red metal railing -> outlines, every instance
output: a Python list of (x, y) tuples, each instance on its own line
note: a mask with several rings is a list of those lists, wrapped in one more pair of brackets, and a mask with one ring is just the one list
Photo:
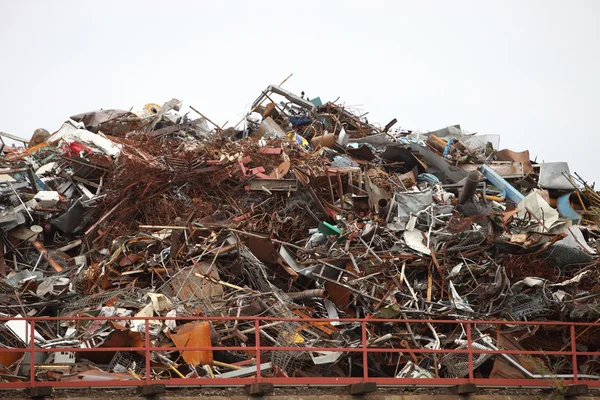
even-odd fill
[[(0, 382), (0, 389), (11, 389), (50, 386), (57, 388), (94, 387), (118, 387), (139, 386), (158, 383), (170, 386), (234, 386), (265, 382), (275, 385), (306, 385), (317, 386), (344, 385), (362, 382), (371, 382), (386, 386), (446, 386), (468, 383), (490, 387), (555, 387), (559, 381), (563, 385), (579, 384), (584, 383), (593, 388), (600, 388), (600, 378), (580, 374), (578, 370), (578, 357), (600, 356), (600, 352), (577, 351), (577, 337), (587, 330), (600, 328), (600, 323), (495, 321), (468, 320), (362, 319), (334, 319), (231, 317), (102, 317), (70, 316), (66, 317), (44, 317), (14, 318), (0, 317), (0, 322), (12, 320), (22, 321), (27, 326), (28, 348), (2, 348), (1, 352), (30, 352), (30, 362), (29, 380)], [(145, 375), (144, 379), (128, 380), (41, 381), (36, 379), (35, 355), (39, 353), (60, 352), (139, 352), (142, 349), (145, 355)], [(35, 331), (36, 323), (55, 321), (121, 321), (144, 320), (144, 347), (110, 347), (92, 348), (72, 347), (42, 348), (36, 347)], [(253, 351), (255, 355), (256, 373), (251, 377), (221, 378), (186, 378), (152, 379), (151, 351), (191, 351), (225, 350), (238, 351)], [(255, 340), (254, 345), (243, 346), (159, 347), (151, 346), (150, 333), (150, 320), (205, 321), (221, 322), (230, 321), (253, 321)], [(362, 354), (362, 376), (344, 377), (297, 377), (263, 376), (261, 372), (261, 352), (271, 352), (326, 351)], [(312, 324), (332, 322), (352, 322), (361, 324), (361, 344), (355, 347), (292, 347), (266, 346), (261, 344), (261, 322), (296, 322), (304, 324)], [(386, 378), (369, 376), (369, 353), (437, 354), (446, 355), (453, 353), (467, 354), (469, 374), (464, 378)], [(536, 350), (482, 349), (473, 347), (472, 328), (478, 325), (511, 325), (570, 327), (570, 350)], [(380, 323), (409, 325), (414, 327), (419, 324), (441, 324), (464, 325), (466, 333), (466, 349), (400, 348), (373, 347), (368, 341), (367, 326)], [(476, 378), (473, 369), (473, 357), (480, 354), (504, 355), (509, 357), (519, 355), (542, 356), (569, 356), (573, 374), (550, 377), (551, 373), (546, 373), (543, 378), (507, 379)]]

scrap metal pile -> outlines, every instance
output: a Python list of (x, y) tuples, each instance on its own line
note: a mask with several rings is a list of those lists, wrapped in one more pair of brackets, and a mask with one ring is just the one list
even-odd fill
[[(140, 112), (105, 110), (75, 115), (52, 135), (40, 129), (24, 147), (8, 147), (10, 135), (2, 134), (0, 224), (3, 244), (0, 248), (0, 316), (62, 316), (66, 320), (35, 323), (36, 347), (143, 347), (145, 337), (143, 320), (91, 322), (68, 320), (71, 316), (218, 317), (332, 318), (332, 323), (260, 321), (262, 346), (294, 347), (301, 351), (264, 351), (261, 357), (263, 376), (361, 376), (362, 355), (352, 352), (302, 351), (302, 347), (361, 347), (361, 324), (351, 320), (366, 317), (368, 347), (403, 349), (465, 349), (467, 333), (463, 324), (377, 322), (382, 319), (481, 320), (533, 321), (542, 320), (595, 322), (600, 318), (600, 285), (597, 255), (600, 232), (600, 195), (563, 163), (535, 164), (527, 153), (499, 149), (499, 136), (466, 134), (458, 125), (427, 133), (393, 129), (395, 119), (382, 128), (340, 104), (294, 95), (277, 86), (268, 86), (239, 127), (221, 128), (203, 116), (197, 119), (179, 113), (180, 102), (174, 99), (161, 106), (149, 104)], [(152, 378), (252, 376), (256, 371), (254, 321), (149, 320), (151, 346), (221, 346), (219, 351), (151, 351)], [(143, 379), (144, 352), (110, 352), (42, 353), (35, 373), (38, 380)], [(377, 377), (467, 377), (467, 355), (376, 352), (369, 355), (369, 375)], [(472, 328), (473, 345), (480, 349), (559, 350), (569, 346), (569, 327), (477, 324)], [(478, 353), (473, 361), (476, 375), (486, 377), (540, 377), (540, 365), (547, 376), (570, 374), (570, 363), (559, 357), (504, 357)], [(0, 351), (0, 380), (26, 380), (29, 354)], [(0, 347), (23, 348), (29, 343), (26, 322), (17, 319), (0, 324)], [(590, 352), (599, 350), (599, 328), (578, 331), (578, 346)], [(600, 362), (592, 357), (578, 360), (580, 377), (600, 375)], [(248, 351), (228, 351), (226, 346), (248, 347)]]

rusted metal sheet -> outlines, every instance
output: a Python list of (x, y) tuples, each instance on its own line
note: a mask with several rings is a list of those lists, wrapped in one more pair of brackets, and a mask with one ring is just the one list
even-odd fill
[(496, 157), (498, 161), (505, 161), (520, 162), (523, 166), (523, 174), (529, 174), (533, 172), (533, 166), (530, 160), (530, 155), (528, 150), (520, 152), (516, 152), (506, 149), (496, 152)]
[[(525, 175), (525, 170), (523, 164), (520, 162), (491, 162), (486, 165), (500, 176), (504, 178), (523, 178)], [(481, 168), (482, 164), (462, 164), (461, 167), (466, 171), (477, 171)]]
[[(178, 347), (188, 347), (192, 348), (201, 347), (210, 347), (211, 343), (210, 322), (193, 322), (181, 326), (176, 333), (171, 333), (169, 336)], [(211, 350), (202, 350), (198, 351), (190, 350), (181, 351), (181, 355), (186, 362), (194, 366), (203, 365), (213, 365), (213, 355)]]

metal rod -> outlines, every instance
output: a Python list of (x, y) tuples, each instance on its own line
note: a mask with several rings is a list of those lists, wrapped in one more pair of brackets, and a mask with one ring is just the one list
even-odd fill
[(259, 318), (254, 321), (255, 334), (256, 366), (256, 381), (258, 384), (261, 380), (261, 357), (260, 350), (261, 352), (260, 335), (261, 337), (260, 323)]
[(40, 242), (36, 240), (33, 243), (35, 247), (49, 264), (53, 267), (56, 272), (60, 272), (64, 269), (63, 268), (54, 258), (50, 256), (48, 252), (44, 247), (41, 242)]
[(467, 348), (468, 352), (467, 356), (468, 356), (469, 378), (469, 382), (473, 382), (474, 377), (473, 366), (473, 351), (471, 331), (471, 326), (470, 322), (467, 322), (466, 326), (467, 334)]
[(146, 374), (145, 378), (146, 384), (150, 384), (151, 379), (150, 356), (150, 343), (149, 324), (149, 320), (146, 318), (144, 321), (144, 328), (145, 336), (144, 341), (145, 363), (145, 368)]
[(362, 351), (363, 373), (363, 379), (365, 383), (368, 379), (368, 361), (367, 334), (366, 323), (364, 320), (361, 324), (361, 333)]
[(190, 105), (189, 107), (207, 121), (211, 123), (216, 128), (217, 132), (221, 131), (222, 129), (222, 128), (207, 117)]
[(572, 360), (573, 378), (576, 383), (578, 380), (578, 375), (577, 356), (576, 341), (575, 330), (575, 326), (571, 324), (570, 329), (570, 337), (572, 356)]
[(310, 289), (300, 292), (291, 292), (286, 294), (293, 300), (307, 300), (313, 298), (327, 298), (329, 295), (327, 291), (323, 289)]
[(35, 320), (33, 320), (26, 325), (30, 328), (30, 344), (30, 387), (35, 387), (35, 356), (36, 352), (35, 345)]

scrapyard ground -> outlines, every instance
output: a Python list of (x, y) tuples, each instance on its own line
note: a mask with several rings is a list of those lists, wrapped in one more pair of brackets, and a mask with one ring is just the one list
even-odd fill
[[(541, 400), (545, 399), (556, 400), (564, 398), (558, 392), (550, 390), (522, 389), (479, 389), (480, 394), (474, 393), (467, 397), (451, 394), (449, 389), (443, 388), (379, 388), (376, 393), (371, 393), (360, 396), (349, 395), (346, 388), (338, 387), (322, 387), (316, 388), (302, 387), (300, 388), (275, 388), (273, 392), (262, 397), (248, 396), (243, 388), (204, 388), (200, 389), (178, 388), (167, 389), (166, 394), (157, 396), (156, 399), (165, 399), (190, 400), (194, 399), (217, 400), (249, 400), (262, 398), (270, 400), (353, 400), (361, 398), (372, 400), (450, 400), (467, 398), (471, 400)], [(141, 398), (135, 391), (126, 389), (84, 390), (56, 390), (51, 398), (78, 400), (106, 398), (107, 399), (134, 398)], [(10, 391), (12, 392), (0, 392), (1, 398), (14, 399), (29, 399), (21, 392)], [(600, 391), (591, 391), (589, 395), (576, 397), (577, 400), (600, 399)]]

